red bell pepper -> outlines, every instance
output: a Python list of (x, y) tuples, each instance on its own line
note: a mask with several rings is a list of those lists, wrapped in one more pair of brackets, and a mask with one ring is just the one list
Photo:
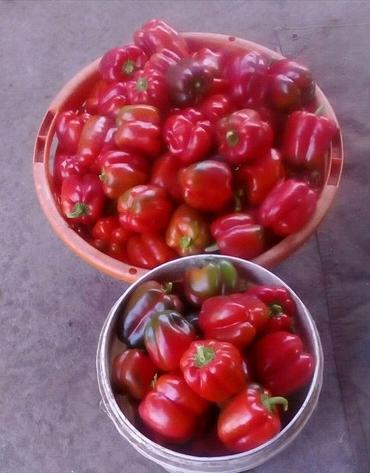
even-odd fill
[(199, 325), (204, 334), (207, 339), (213, 339), (231, 343), (240, 349), (244, 349), (255, 337), (258, 331), (266, 325), (268, 321), (268, 307), (257, 298), (243, 294), (234, 294), (230, 296), (217, 296), (209, 298), (203, 304), (199, 316)]
[(173, 199), (178, 201), (182, 199), (182, 194), (178, 178), (178, 174), (183, 165), (180, 159), (170, 154), (166, 154), (156, 159), (154, 163), (152, 168), (151, 179), (151, 184), (153, 184), (164, 189)]
[(151, 269), (170, 260), (176, 259), (177, 255), (166, 243), (164, 239), (160, 236), (151, 234), (138, 234), (130, 237), (127, 243), (127, 251), (129, 262), (133, 265), (148, 269)]
[(180, 360), (183, 354), (188, 348), (190, 344), (195, 338), (195, 332), (193, 326), (177, 312), (172, 310), (167, 310), (156, 313), (150, 320), (145, 330), (145, 347), (154, 363), (163, 371), (174, 371), (178, 369), (180, 364)]
[(285, 161), (289, 164), (295, 166), (304, 166), (312, 169), (313, 168), (321, 170), (324, 166), (325, 162), (325, 158), (329, 150), (331, 142), (337, 131), (337, 127), (335, 123), (327, 117), (319, 116), (314, 113), (303, 111), (296, 111), (289, 116), (285, 129), (285, 133), (283, 137), (282, 154)]
[(272, 146), (273, 138), (273, 132), (270, 126), (262, 120), (258, 112), (250, 109), (244, 109), (233, 113), (219, 121), (216, 130), (220, 153), (225, 159), (231, 163), (239, 165), (251, 160), (264, 156)]
[(141, 28), (134, 33), (134, 40), (135, 44), (144, 50), (149, 56), (155, 53), (160, 52), (164, 49), (167, 49), (173, 51), (181, 57), (185, 57), (190, 53), (185, 39), (176, 31), (173, 28), (163, 21), (158, 19), (152, 19), (144, 24)]
[(162, 49), (162, 50), (151, 55), (148, 61), (145, 66), (145, 70), (152, 69), (150, 70), (155, 70), (165, 75), (168, 69), (168, 68), (179, 63), (181, 61), (181, 57), (173, 51), (169, 49)]
[(217, 52), (213, 51), (208, 48), (202, 48), (192, 53), (191, 57), (193, 61), (208, 70), (211, 71), (214, 76), (220, 75), (221, 59), (221, 54)]
[(227, 214), (216, 219), (211, 225), (211, 235), (215, 238), (217, 245), (207, 248), (208, 251), (219, 249), (220, 253), (247, 259), (254, 258), (263, 252), (265, 246), (264, 241), (264, 231), (262, 227), (254, 222), (254, 220), (249, 214), (239, 213)]
[(97, 109), (99, 114), (109, 116), (107, 117), (115, 118), (120, 109), (127, 103), (127, 93), (126, 84), (119, 82), (113, 83), (99, 96), (98, 109)]
[[(113, 151), (112, 156), (114, 152), (114, 162), (105, 162), (101, 170), (100, 178), (103, 184), (104, 193), (111, 199), (117, 199), (127, 190), (135, 186), (146, 183), (148, 176), (148, 165), (145, 159), (132, 153), (123, 151)], [(120, 153), (120, 160), (118, 160), (118, 156)]]
[(156, 313), (165, 310), (175, 310), (181, 312), (183, 308), (182, 302), (175, 294), (171, 294), (172, 285), (168, 284), (162, 285), (156, 281), (150, 280), (142, 284), (133, 292), (119, 318), (117, 324), (117, 334), (119, 339), (123, 342), (128, 344), (133, 347), (142, 346), (144, 342), (144, 335), (147, 324), (152, 316)]
[(203, 113), (204, 117), (212, 123), (215, 123), (222, 118), (228, 115), (230, 115), (234, 108), (230, 100), (227, 95), (221, 94), (215, 94), (217, 95), (212, 95), (204, 99), (199, 106), (200, 111)]
[(134, 80), (127, 82), (127, 95), (129, 103), (136, 105), (147, 104), (163, 109), (167, 108), (169, 102), (168, 87), (164, 75), (155, 70), (145, 70), (143, 71), (139, 71), (134, 75)]
[[(290, 100), (293, 107), (300, 107), (305, 105), (313, 100), (315, 96), (315, 83), (310, 70), (301, 64), (287, 59), (282, 59), (272, 64), (269, 71), (271, 76), (279, 76), (286, 79), (281, 82), (282, 86), (275, 90), (275, 104), (277, 105), (286, 99)], [(293, 103), (292, 96), (288, 91), (292, 91), (297, 97), (296, 103)], [(298, 93), (294, 91), (298, 89)]]
[(233, 264), (226, 260), (221, 260), (219, 261), (211, 262), (199, 267), (191, 267), (186, 270), (184, 278), (184, 283), (185, 295), (189, 301), (196, 305), (200, 305), (209, 298), (214, 296), (227, 294), (235, 290), (238, 282), (238, 274), (236, 269)]
[(142, 49), (135, 45), (129, 44), (130, 45), (115, 48), (110, 50), (104, 54), (99, 64), (99, 72), (104, 80), (110, 82), (131, 80), (135, 72), (143, 68), (148, 58)]
[(168, 86), (169, 93), (172, 103), (181, 108), (193, 106), (201, 101), (201, 100), (211, 89), (214, 78), (214, 72), (205, 65), (191, 58), (186, 58), (177, 64), (169, 67), (166, 73), (166, 79)]
[(192, 343), (188, 349), (183, 355), (180, 364), (184, 377), (186, 381), (193, 391), (203, 398), (212, 402), (221, 403), (240, 391), (245, 387), (247, 380), (244, 370), (242, 357), (239, 351), (236, 347), (229, 343), (212, 340), (199, 340)]
[(249, 51), (251, 52), (241, 53), (224, 54), (222, 62), (224, 74), (228, 81), (229, 85), (229, 94), (238, 105), (242, 107), (255, 107), (262, 104), (265, 98), (267, 90), (267, 76), (268, 68), (266, 60), (258, 51)]
[(179, 174), (179, 180), (184, 200), (188, 205), (196, 209), (207, 211), (220, 211), (229, 203), (232, 198), (232, 190), (231, 185), (232, 175), (230, 169), (227, 164), (214, 160), (205, 160), (191, 165), (181, 170)]
[(93, 115), (98, 114), (99, 101), (101, 96), (103, 95), (110, 85), (109, 83), (103, 80), (98, 80), (93, 87), (88, 97), (83, 105), (83, 111)]
[(126, 258), (125, 244), (129, 236), (128, 232), (122, 228), (117, 217), (115, 216), (108, 217), (102, 217), (96, 222), (92, 230), (92, 235), (93, 239), (92, 244), (98, 249), (119, 260), (126, 261), (127, 257)]
[(173, 443), (184, 443), (191, 439), (196, 433), (198, 429), (202, 419), (209, 407), (208, 403), (197, 395), (187, 384), (181, 375), (177, 374), (164, 374), (154, 384), (154, 388), (145, 398), (139, 406), (139, 414), (144, 424), (152, 431), (159, 435), (162, 440)]
[(127, 230), (140, 233), (155, 232), (162, 230), (166, 227), (170, 219), (172, 210), (172, 206), (164, 190), (159, 187), (151, 185), (140, 185), (127, 190), (118, 200), (117, 208), (121, 225)]
[(287, 236), (300, 230), (311, 218), (316, 208), (317, 200), (317, 193), (305, 183), (293, 179), (289, 179), (278, 184), (272, 189), (262, 204), (259, 210), (259, 220), (262, 225), (272, 229), (278, 236)]
[(150, 358), (143, 350), (135, 349), (128, 349), (117, 355), (113, 362), (112, 371), (112, 383), (115, 391), (120, 394), (124, 394), (128, 393), (132, 398), (139, 400), (144, 399), (151, 389), (151, 385), (155, 376), (158, 371), (157, 367)]
[(83, 176), (79, 176), (73, 175), (63, 180), (61, 191), (61, 205), (63, 214), (71, 223), (78, 224), (92, 224), (99, 218), (103, 210), (104, 196), (101, 181), (94, 175), (88, 173)]
[(186, 205), (182, 204), (174, 212), (168, 225), (166, 232), (166, 241), (167, 245), (175, 250), (179, 256), (185, 256), (202, 253), (209, 242), (210, 237), (208, 224), (202, 214)]
[(92, 164), (102, 150), (105, 143), (105, 139), (112, 123), (110, 119), (104, 116), (94, 115), (89, 118), (84, 125), (80, 137), (78, 145), (77, 153), (85, 158), (86, 162)]
[(284, 179), (285, 171), (280, 154), (277, 150), (271, 149), (266, 154), (266, 155), (255, 163), (243, 165), (237, 172), (236, 176), (239, 187), (246, 195), (250, 205), (255, 206), (259, 206), (269, 192), (280, 180)]
[(288, 395), (298, 390), (306, 385), (311, 379), (314, 369), (315, 363), (312, 355), (306, 352), (301, 338), (297, 335), (284, 331), (278, 331), (269, 333), (256, 342), (251, 351), (250, 356), (250, 360), (257, 378), (265, 387), (271, 391), (273, 395)]
[(293, 80), (282, 74), (270, 74), (268, 78), (269, 79), (268, 86), (268, 102), (273, 109), (283, 112), (289, 112), (298, 108), (299, 108), (301, 100), (301, 95), (300, 90)]
[(220, 439), (231, 452), (239, 453), (251, 450), (265, 443), (277, 435), (281, 429), (281, 423), (279, 413), (278, 406), (282, 406), (286, 411), (288, 407), (288, 401), (282, 397), (271, 397), (269, 392), (256, 384), (251, 384), (242, 392), (235, 397), (223, 408), (218, 419), (218, 435)]
[(117, 118), (118, 128), (115, 137), (115, 142), (118, 148), (123, 149), (130, 149), (144, 154), (150, 156), (155, 156), (159, 154), (161, 147), (160, 132), (160, 114), (158, 109), (152, 106), (146, 105), (130, 105), (122, 108), (119, 112)]
[(288, 291), (284, 288), (280, 287), (273, 287), (256, 285), (247, 290), (247, 294), (257, 297), (269, 307), (269, 320), (264, 329), (264, 333), (267, 333), (277, 331), (291, 331), (293, 327), (293, 323), (296, 310), (296, 307), (294, 302)]
[(54, 162), (53, 179), (53, 183), (57, 192), (59, 192), (63, 181), (66, 178), (74, 175), (79, 176), (83, 175), (87, 170), (87, 166), (83, 158), (77, 155), (68, 155), (62, 154), (57, 151), (55, 157)]
[(56, 133), (59, 143), (61, 149), (66, 153), (70, 154), (74, 154), (77, 152), (78, 144), (85, 121), (83, 115), (78, 115), (78, 113), (73, 111), (65, 111), (60, 114), (57, 119), (56, 124)]
[(207, 120), (205, 120), (203, 115), (195, 109), (189, 108), (170, 116), (166, 121), (164, 125), (164, 139), (171, 154), (179, 158), (185, 164), (189, 164), (198, 161), (206, 156), (210, 149), (212, 144), (211, 127), (211, 123)]

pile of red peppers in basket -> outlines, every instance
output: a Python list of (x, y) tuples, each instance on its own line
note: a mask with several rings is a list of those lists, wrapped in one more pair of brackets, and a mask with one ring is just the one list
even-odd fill
[(289, 402), (296, 406), (313, 374), (315, 361), (299, 334), (295, 303), (287, 288), (252, 284), (240, 278), (234, 265), (227, 260), (218, 260), (189, 268), (174, 282), (150, 280), (141, 284), (134, 290), (120, 314), (116, 326), (118, 339), (124, 344), (115, 353), (111, 366), (111, 380), (119, 404), (130, 402), (132, 414), (131, 420), (145, 435), (161, 445), (195, 455), (216, 456), (247, 451), (260, 446), (276, 436), (290, 420)]
[(99, 79), (78, 109), (62, 111), (57, 118), (56, 133), (59, 143), (54, 160), (53, 187), (63, 215), (71, 227), (96, 248), (121, 261), (143, 268), (151, 268), (175, 258), (209, 251), (250, 259), (269, 249), (283, 238), (301, 230), (313, 216), (325, 177), (327, 157), (332, 139), (337, 131), (336, 124), (318, 110), (313, 76), (305, 66), (287, 59), (273, 61), (257, 51), (244, 51), (230, 43), (227, 47), (190, 49), (187, 41), (165, 22), (156, 19), (148, 22), (134, 33), (133, 43), (117, 47), (105, 53), (99, 64)]

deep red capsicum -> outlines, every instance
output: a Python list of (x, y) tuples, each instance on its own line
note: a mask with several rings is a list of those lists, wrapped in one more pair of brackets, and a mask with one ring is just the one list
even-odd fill
[(126, 84), (119, 82), (113, 83), (100, 95), (98, 103), (98, 113), (101, 115), (105, 115), (109, 117), (114, 118), (122, 107), (127, 104), (127, 93)]
[(311, 218), (316, 208), (317, 202), (317, 192), (310, 187), (307, 183), (293, 179), (289, 179), (276, 185), (269, 193), (259, 209), (259, 222), (265, 227), (271, 228), (276, 235), (283, 236), (287, 236), (300, 230)]
[(265, 443), (277, 435), (281, 429), (281, 424), (278, 406), (280, 406), (286, 411), (288, 407), (288, 401), (282, 397), (271, 397), (270, 393), (261, 386), (255, 384), (251, 384), (242, 392), (233, 398), (223, 409), (220, 414), (218, 421), (218, 436), (225, 446), (232, 452), (239, 453), (253, 449)]
[(251, 295), (256, 297), (266, 304), (269, 309), (269, 319), (263, 330), (266, 333), (278, 331), (291, 331), (293, 327), (293, 323), (296, 310), (296, 307), (294, 302), (288, 291), (284, 288), (280, 287), (273, 287), (256, 285), (248, 289), (247, 294)]
[(93, 239), (92, 244), (98, 249), (117, 259), (124, 261), (126, 260), (125, 244), (129, 236), (128, 232), (122, 228), (117, 217), (115, 216), (101, 217), (95, 224), (92, 230), (92, 235)]
[(264, 249), (264, 231), (262, 226), (255, 223), (254, 219), (249, 214), (243, 213), (232, 213), (220, 217), (213, 222), (211, 226), (211, 233), (217, 244), (216, 246), (207, 247), (207, 251), (219, 250), (221, 254), (240, 257), (247, 259), (253, 258), (259, 255)]
[(169, 102), (168, 89), (164, 75), (155, 70), (147, 69), (136, 72), (133, 80), (127, 82), (127, 92), (128, 102), (131, 104), (138, 105), (145, 104), (154, 106), (164, 110), (167, 107)]
[(178, 158), (168, 153), (156, 159), (153, 164), (151, 176), (151, 184), (153, 184), (164, 189), (171, 197), (177, 201), (182, 200), (182, 194), (178, 179), (178, 174), (183, 165), (182, 161)]
[(202, 113), (192, 108), (188, 108), (170, 116), (166, 121), (164, 125), (164, 139), (171, 154), (179, 158), (185, 164), (190, 164), (200, 160), (206, 156), (212, 145), (211, 123), (205, 119)]
[(217, 136), (220, 154), (229, 162), (238, 165), (263, 156), (271, 148), (273, 140), (273, 132), (269, 124), (261, 119), (259, 113), (251, 109), (244, 109), (233, 113), (227, 117), (220, 120), (217, 125)]
[(303, 341), (298, 335), (283, 331), (269, 333), (259, 339), (252, 348), (249, 359), (258, 380), (274, 395), (280, 395), (284, 396), (293, 393), (306, 385), (311, 380), (315, 365), (314, 359), (311, 354), (305, 351)]
[(103, 209), (104, 195), (101, 182), (97, 176), (90, 174), (86, 174), (82, 176), (75, 175), (68, 177), (63, 181), (61, 191), (61, 205), (63, 214), (71, 223), (92, 224), (100, 217)]
[(77, 155), (68, 155), (61, 153), (57, 151), (55, 156), (53, 174), (53, 183), (56, 189), (59, 193), (61, 185), (64, 179), (73, 175), (79, 176), (85, 173), (87, 169), (87, 165), (84, 161), (84, 159)]
[(199, 106), (200, 111), (203, 113), (204, 117), (212, 123), (215, 123), (222, 118), (228, 115), (232, 112), (234, 107), (231, 101), (227, 95), (221, 94), (216, 94), (208, 97), (203, 100)]
[(144, 268), (150, 269), (171, 260), (175, 259), (177, 255), (166, 243), (163, 237), (159, 235), (145, 233), (147, 234), (135, 234), (130, 237), (127, 242), (127, 253), (130, 264)]
[(65, 153), (72, 154), (76, 153), (78, 146), (79, 139), (85, 122), (83, 115), (78, 115), (78, 113), (73, 111), (63, 111), (58, 117), (56, 123), (56, 133), (59, 143), (60, 147)]
[(131, 80), (136, 71), (143, 68), (148, 58), (142, 49), (133, 44), (128, 44), (130, 45), (115, 48), (106, 52), (100, 61), (99, 66), (99, 71), (103, 79), (110, 82)]
[(329, 118), (305, 111), (295, 111), (289, 117), (285, 129), (282, 146), (282, 155), (287, 164), (294, 166), (303, 166), (312, 169), (322, 170), (325, 163), (325, 158), (329, 150), (330, 144), (337, 131), (337, 125)]
[(164, 49), (151, 55), (149, 59), (144, 68), (146, 70), (150, 69), (155, 70), (163, 74), (165, 74), (170, 66), (177, 64), (181, 61), (181, 57), (173, 51), (169, 49)]

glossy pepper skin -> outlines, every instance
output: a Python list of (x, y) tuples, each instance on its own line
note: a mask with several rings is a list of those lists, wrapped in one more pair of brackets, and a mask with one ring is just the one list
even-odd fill
[(246, 384), (247, 380), (244, 370), (242, 357), (239, 351), (236, 347), (229, 343), (212, 340), (199, 340), (192, 343), (188, 349), (183, 355), (180, 364), (184, 377), (186, 381), (193, 391), (203, 398), (209, 401), (219, 403), (223, 402), (244, 388)]
[(160, 114), (159, 110), (155, 107), (147, 105), (129, 105), (120, 109), (117, 118), (117, 124), (119, 124), (115, 137), (115, 142), (118, 148), (123, 150), (128, 149), (150, 156), (156, 156), (160, 151), (161, 147)]
[(278, 236), (287, 236), (300, 230), (310, 219), (314, 213), (317, 203), (317, 193), (307, 183), (293, 179), (289, 179), (276, 185), (269, 193), (259, 209), (259, 222), (264, 226), (272, 229)]
[[(101, 173), (99, 177), (102, 182), (104, 192), (110, 199), (118, 199), (124, 192), (133, 187), (147, 182), (149, 173), (147, 161), (140, 156), (130, 152), (120, 151), (114, 151), (115, 161), (105, 163), (101, 169)], [(117, 159), (120, 154), (120, 160)]]
[(240, 349), (243, 349), (250, 344), (255, 337), (258, 330), (268, 322), (268, 308), (258, 299), (252, 296), (240, 295), (235, 294), (230, 296), (217, 296), (209, 298), (203, 304), (199, 316), (199, 325), (204, 334), (207, 339), (212, 339), (230, 343)]
[(161, 156), (154, 161), (151, 176), (151, 184), (153, 184), (164, 189), (174, 200), (179, 201), (182, 199), (182, 194), (178, 178), (178, 174), (183, 165), (183, 164), (179, 158), (168, 153), (162, 156)]
[(247, 161), (259, 158), (266, 154), (272, 145), (273, 139), (273, 132), (269, 124), (263, 121), (257, 111), (250, 109), (244, 109), (233, 113), (218, 122), (216, 131), (220, 154), (230, 163), (238, 165), (245, 163)]
[(257, 385), (251, 384), (242, 392), (233, 398), (222, 410), (217, 422), (218, 435), (223, 444), (232, 452), (239, 453), (251, 450), (265, 443), (277, 435), (281, 429), (281, 424), (278, 406), (282, 406), (285, 411), (288, 407), (288, 401), (282, 397), (271, 397), (268, 391)]
[(186, 256), (201, 253), (205, 248), (209, 242), (210, 236), (208, 224), (201, 213), (184, 204), (178, 207), (173, 214), (166, 230), (166, 241), (167, 245), (175, 250), (179, 256)]
[(252, 364), (256, 378), (274, 395), (281, 395), (285, 396), (294, 392), (305, 386), (310, 380), (314, 370), (315, 363), (312, 355), (306, 352), (301, 338), (297, 335), (283, 331), (269, 333), (256, 342), (252, 349), (249, 358)]
[(230, 293), (236, 289), (238, 281), (238, 274), (234, 265), (225, 259), (220, 261), (210, 262), (201, 267), (192, 267), (187, 269), (185, 273), (184, 279), (185, 295), (189, 301), (196, 305), (200, 305), (209, 298), (218, 295), (222, 295)]
[(199, 106), (200, 111), (203, 113), (204, 117), (208, 120), (213, 124), (217, 123), (217, 121), (232, 113), (234, 107), (231, 101), (227, 95), (221, 94), (215, 94), (204, 99)]
[(185, 58), (179, 63), (168, 68), (166, 75), (166, 79), (172, 103), (180, 107), (189, 107), (199, 103), (202, 98), (208, 93), (212, 86), (214, 74), (211, 69), (205, 65), (200, 63), (192, 58)]
[(71, 223), (78, 224), (92, 224), (100, 217), (103, 209), (104, 197), (101, 182), (95, 175), (90, 174), (86, 174), (82, 176), (75, 175), (68, 177), (63, 181), (61, 189), (61, 205), (63, 214)]
[(272, 77), (280, 76), (280, 79), (276, 85), (281, 85), (274, 89), (272, 104), (281, 109), (286, 109), (286, 104), (290, 102), (289, 108), (293, 108), (306, 105), (314, 99), (315, 95), (315, 83), (310, 70), (303, 65), (287, 59), (282, 59), (271, 65), (269, 73)]
[(232, 190), (231, 185), (232, 175), (230, 169), (227, 164), (213, 160), (205, 160), (191, 165), (181, 170), (179, 174), (179, 180), (184, 200), (188, 205), (196, 209), (206, 211), (220, 211), (229, 203), (232, 198)]
[(64, 179), (71, 176), (75, 175), (80, 176), (87, 172), (87, 168), (86, 164), (81, 156), (75, 155), (66, 155), (66, 154), (57, 152), (54, 160), (53, 181), (56, 190), (59, 192), (61, 186)]
[(129, 262), (133, 265), (148, 269), (151, 269), (170, 260), (176, 259), (177, 255), (166, 243), (163, 237), (155, 234), (135, 234), (130, 237), (127, 242), (127, 253)]
[(113, 83), (99, 96), (98, 105), (98, 114), (105, 115), (114, 119), (119, 111), (127, 102), (127, 90), (125, 84), (120, 82)]
[(166, 310), (157, 313), (151, 318), (146, 327), (145, 332), (145, 347), (154, 363), (163, 371), (174, 371), (178, 369), (180, 364), (180, 360), (183, 354), (195, 338), (195, 332), (193, 326), (177, 312), (172, 310)]
[[(255, 223), (253, 218), (249, 214), (243, 213), (232, 213), (220, 217), (213, 222), (211, 226), (211, 233), (217, 244), (217, 247), (222, 254), (240, 257), (246, 259), (254, 258), (263, 252), (265, 246), (264, 239), (264, 231), (262, 226)], [(213, 247), (208, 248), (213, 250)]]
[(72, 111), (65, 111), (60, 114), (57, 120), (56, 125), (56, 133), (59, 143), (60, 148), (66, 153), (70, 154), (74, 154), (77, 152), (78, 144), (84, 123), (84, 118), (76, 112)]
[(137, 349), (129, 349), (116, 356), (113, 362), (112, 373), (112, 383), (115, 391), (120, 394), (129, 394), (133, 399), (141, 400), (145, 398), (145, 397), (151, 389), (151, 384), (158, 370), (158, 368), (150, 358), (143, 350)]
[(206, 156), (212, 146), (211, 125), (209, 121), (204, 119), (204, 117), (199, 111), (192, 108), (188, 108), (170, 116), (166, 121), (164, 125), (163, 136), (169, 151), (173, 155), (177, 157), (185, 164), (190, 164), (200, 160)]
[(92, 164), (104, 147), (106, 136), (112, 124), (111, 120), (105, 116), (93, 115), (85, 122), (80, 137), (77, 150), (77, 154), (85, 158), (86, 162)]
[(98, 249), (117, 259), (124, 261), (126, 260), (125, 244), (130, 234), (122, 228), (117, 217), (115, 216), (101, 217), (95, 224), (91, 232), (93, 237), (92, 244)]
[(170, 219), (172, 206), (164, 190), (159, 187), (151, 185), (140, 185), (127, 190), (118, 200), (117, 208), (121, 225), (125, 230), (141, 233), (145, 233), (158, 232), (166, 227)]
[(173, 51), (169, 49), (163, 49), (151, 55), (148, 61), (145, 66), (145, 70), (150, 69), (155, 70), (165, 75), (167, 71), (171, 66), (178, 64), (182, 58), (178, 54)]
[(167, 49), (173, 51), (181, 57), (186, 57), (189, 53), (188, 47), (186, 41), (173, 28), (163, 21), (158, 19), (152, 19), (144, 24), (141, 28), (134, 33), (134, 41), (136, 45), (144, 50), (149, 55), (162, 51), (163, 49)]
[(110, 82), (131, 80), (136, 71), (143, 68), (148, 58), (142, 49), (133, 44), (128, 44), (130, 45), (115, 48), (110, 50), (104, 54), (99, 64), (99, 72), (104, 80)]
[(285, 171), (280, 154), (276, 149), (271, 149), (260, 159), (256, 163), (252, 163), (241, 166), (237, 173), (237, 180), (240, 187), (247, 197), (248, 203), (252, 206), (259, 206), (269, 192), (279, 181), (283, 180), (285, 176)]
[(239, 54), (226, 54), (222, 61), (224, 73), (229, 83), (229, 93), (238, 106), (242, 107), (246, 107), (250, 106), (255, 107), (262, 104), (266, 96), (268, 79), (267, 78), (268, 66), (265, 58), (257, 50)]
[(129, 103), (136, 105), (146, 104), (154, 106), (160, 109), (164, 109), (168, 106), (169, 100), (167, 85), (164, 75), (155, 70), (145, 70), (143, 71), (138, 71), (135, 75), (132, 81), (127, 82), (127, 95)]
[(294, 166), (303, 166), (310, 169), (323, 169), (325, 162), (325, 158), (329, 150), (331, 141), (337, 132), (337, 127), (335, 123), (327, 117), (319, 116), (314, 113), (303, 111), (295, 111), (289, 117), (285, 129), (282, 146), (282, 155), (287, 164)]
[(187, 384), (180, 374), (165, 374), (158, 378), (153, 389), (145, 398), (139, 406), (139, 415), (146, 426), (167, 442), (180, 444), (188, 441), (194, 436), (198, 429), (201, 420), (208, 409), (208, 403), (197, 395)]
[(175, 295), (170, 293), (171, 285), (162, 285), (155, 281), (150, 280), (144, 283), (137, 288), (131, 296), (118, 321), (117, 328), (117, 334), (120, 340), (128, 344), (132, 347), (142, 346), (144, 342), (144, 334), (147, 324), (152, 316), (156, 313), (165, 310), (176, 310), (181, 312), (183, 307), (179, 298)]
[(273, 287), (256, 285), (248, 289), (247, 293), (258, 298), (268, 306), (269, 310), (269, 320), (264, 329), (264, 333), (268, 333), (276, 331), (292, 331), (294, 318), (296, 311), (296, 307), (294, 302), (288, 291), (284, 288), (280, 287)]

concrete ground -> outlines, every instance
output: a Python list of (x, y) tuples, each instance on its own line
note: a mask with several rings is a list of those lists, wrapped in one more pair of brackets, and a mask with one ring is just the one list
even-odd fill
[(249, 38), (308, 64), (336, 110), (344, 132), (346, 165), (343, 180), (335, 205), (315, 236), (289, 260), (275, 269), (301, 296), (314, 315), (321, 334), (326, 358), (324, 387), (318, 408), (303, 432), (287, 450), (255, 471), (259, 473), (368, 473), (370, 440), (369, 379), (370, 354), (369, 189), (370, 166), (369, 85), (370, 2), (366, 1), (211, 1), (12, 1), (0, 0), (0, 100), (1, 120), (0, 223), (0, 473), (158, 473), (162, 470), (144, 459), (121, 438), (100, 407), (95, 371), (95, 354), (98, 336), (109, 308), (126, 286), (98, 273), (76, 257), (58, 240), (41, 211), (35, 196), (32, 178), (32, 148), (39, 123), (51, 99), (64, 83), (86, 64), (114, 45), (128, 41), (135, 28), (149, 18), (161, 16), (180, 30), (219, 32)]

